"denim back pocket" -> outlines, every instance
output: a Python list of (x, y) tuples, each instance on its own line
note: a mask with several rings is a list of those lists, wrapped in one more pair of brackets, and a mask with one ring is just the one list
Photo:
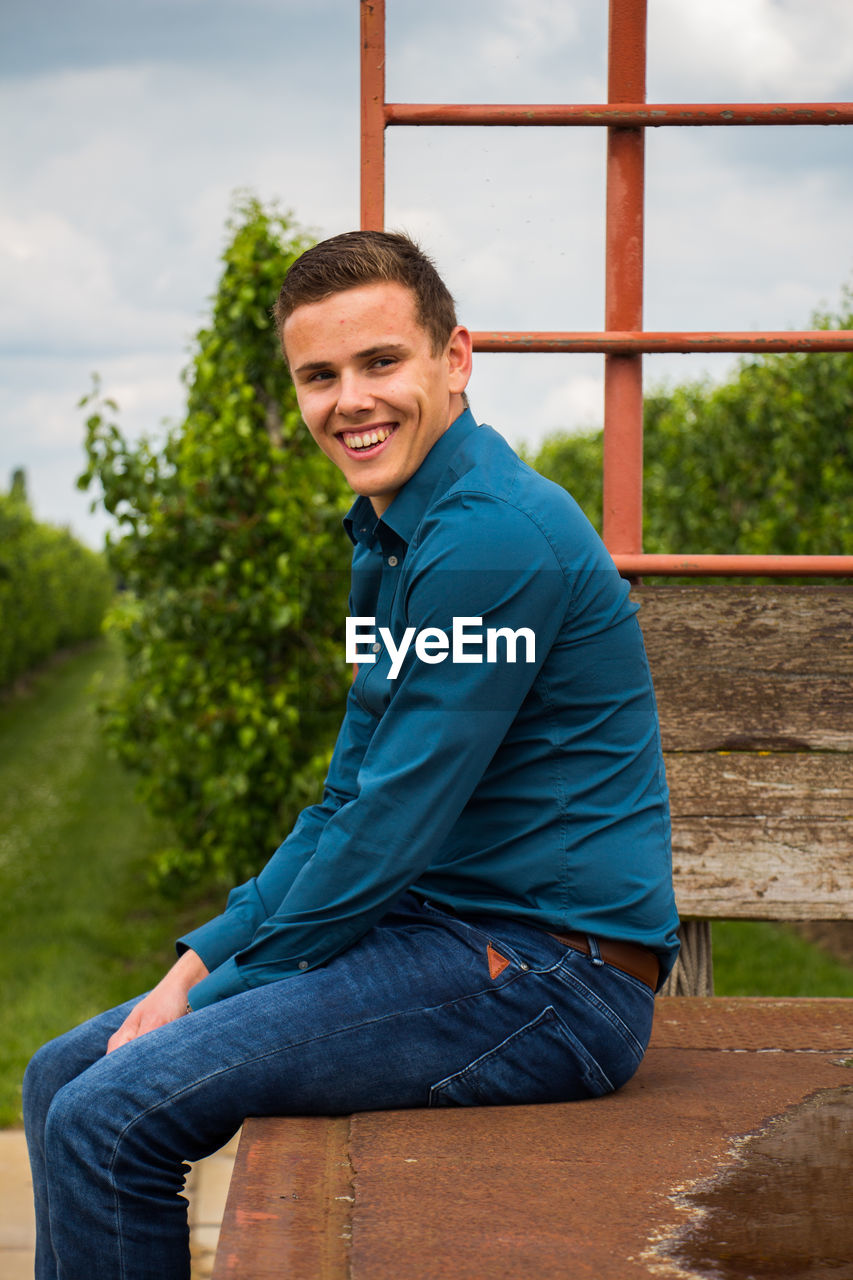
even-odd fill
[(597, 1062), (560, 1018), (552, 1006), (547, 1006), (540, 1015), (459, 1071), (432, 1086), (429, 1101), (431, 1107), (538, 1103), (567, 1101), (600, 1096), (613, 1090), (612, 1084)]

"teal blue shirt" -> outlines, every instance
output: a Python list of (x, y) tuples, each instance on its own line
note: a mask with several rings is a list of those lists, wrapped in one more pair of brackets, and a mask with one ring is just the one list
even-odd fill
[(408, 888), (461, 913), (505, 914), (556, 931), (572, 930), (641, 943), (657, 951), (665, 977), (677, 953), (667, 792), (653, 689), (634, 603), (597, 534), (570, 495), (526, 466), (499, 435), (464, 412), (439, 439), (380, 519), (367, 498), (357, 498), (344, 524), (354, 544), (350, 612), (359, 623), (359, 663), (320, 804), (308, 807), (259, 875), (231, 892), (225, 913), (181, 939), (179, 947), (193, 947), (211, 971), (189, 996), (196, 1008), (269, 981), (293, 977), (321, 965), (354, 944)]

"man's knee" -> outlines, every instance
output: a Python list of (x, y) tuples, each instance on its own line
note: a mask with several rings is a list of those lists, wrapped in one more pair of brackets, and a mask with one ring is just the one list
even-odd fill
[(44, 1124), (44, 1148), (48, 1169), (66, 1168), (77, 1162), (87, 1165), (93, 1170), (103, 1166), (107, 1150), (115, 1144), (114, 1129), (117, 1107), (109, 1092), (99, 1088), (89, 1088), (85, 1077), (78, 1077), (62, 1085), (56, 1092), (48, 1104)]
[(25, 1122), (44, 1121), (53, 1099), (69, 1078), (68, 1057), (63, 1051), (60, 1038), (49, 1042), (36, 1051), (25, 1070), (22, 1091), (23, 1110)]

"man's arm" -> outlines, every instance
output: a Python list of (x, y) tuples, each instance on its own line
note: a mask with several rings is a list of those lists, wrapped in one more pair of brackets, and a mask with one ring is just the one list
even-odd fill
[(194, 951), (188, 949), (176, 962), (156, 987), (138, 1003), (122, 1025), (109, 1040), (107, 1049), (108, 1053), (158, 1027), (166, 1024), (184, 1015), (188, 1010), (188, 995), (190, 988), (208, 975), (209, 969)]
[(386, 711), (376, 725), (359, 772), (357, 794), (327, 821), (313, 857), (305, 863), (281, 902), (260, 925), (251, 943), (216, 969), (190, 993), (195, 1008), (258, 985), (316, 967), (354, 944), (388, 909), (398, 895), (417, 881), (441, 848), (510, 727), (563, 623), (570, 589), (547, 540), (531, 520), (513, 508), (475, 494), (464, 505), (436, 513), (434, 540), (427, 534), (418, 551), (416, 572), (408, 574), (407, 623), (416, 628), (451, 629), (453, 616), (481, 616), (484, 627), (532, 628), (536, 634), (536, 662), (427, 665), (409, 653)]
[(350, 689), (345, 714), (332, 756), (321, 802), (302, 811), (291, 833), (273, 854), (260, 874), (231, 891), (225, 912), (180, 938), (177, 944), (179, 953), (191, 948), (203, 958), (208, 969), (212, 970), (249, 945), (263, 922), (280, 907), (294, 880), (313, 855), (326, 824), (335, 813), (356, 796), (358, 771), (376, 721), (359, 706)]

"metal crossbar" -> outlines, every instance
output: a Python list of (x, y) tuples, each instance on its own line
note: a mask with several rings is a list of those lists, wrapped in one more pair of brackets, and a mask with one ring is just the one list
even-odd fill
[(647, 0), (610, 0), (607, 104), (448, 104), (390, 103), (385, 100), (385, 0), (361, 0), (361, 226), (380, 230), (384, 225), (385, 181), (384, 133), (388, 126), (454, 125), (603, 127), (607, 129), (605, 328), (602, 332), (474, 332), (475, 351), (598, 352), (605, 354), (603, 537), (620, 571), (629, 575), (853, 576), (853, 556), (810, 556), (643, 554), (642, 545), (643, 398), (642, 361), (644, 352), (734, 352), (853, 351), (853, 330), (824, 330), (793, 332), (648, 332), (643, 330), (644, 196), (645, 129), (658, 127), (823, 126), (853, 124), (853, 103), (646, 104)]

